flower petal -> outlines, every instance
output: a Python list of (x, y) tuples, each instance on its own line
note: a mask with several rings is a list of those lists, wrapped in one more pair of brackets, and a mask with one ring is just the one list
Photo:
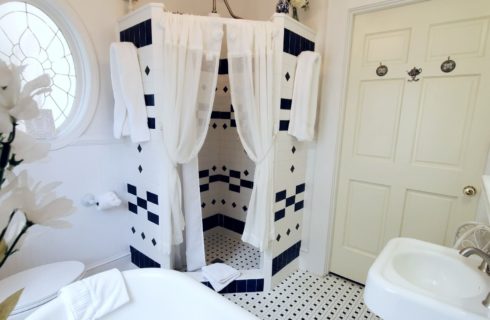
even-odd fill
[(17, 160), (23, 159), (25, 163), (30, 163), (36, 160), (41, 159), (48, 155), (50, 145), (47, 143), (43, 143), (26, 134), (21, 131), (16, 131), (16, 137), (12, 144), (12, 153), (16, 155)]

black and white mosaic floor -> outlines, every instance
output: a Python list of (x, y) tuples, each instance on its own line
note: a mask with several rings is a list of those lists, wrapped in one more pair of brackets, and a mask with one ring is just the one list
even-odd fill
[(318, 277), (309, 273), (298, 271), (286, 279), (273, 290), (265, 293), (247, 293), (225, 294), (226, 298), (252, 313), (261, 319), (294, 320), (338, 320), (365, 319), (381, 319), (367, 309), (363, 302), (363, 286), (334, 275), (329, 275), (325, 277)]
[(205, 240), (206, 260), (207, 264), (218, 262), (222, 262), (238, 270), (260, 269), (260, 253), (256, 248), (241, 241), (240, 238), (231, 236), (225, 231), (225, 232), (219, 228), (215, 228), (205, 232)]

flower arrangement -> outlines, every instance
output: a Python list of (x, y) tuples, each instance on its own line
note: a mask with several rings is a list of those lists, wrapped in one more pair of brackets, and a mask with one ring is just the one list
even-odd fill
[[(61, 183), (51, 183), (44, 185), (38, 182), (34, 183), (29, 177), (26, 171), (13, 170), (19, 166), (45, 157), (49, 149), (49, 144), (40, 142), (18, 128), (21, 121), (34, 119), (39, 115), (39, 108), (35, 97), (50, 92), (51, 79), (46, 75), (42, 75), (30, 81), (22, 83), (22, 73), (25, 67), (8, 65), (0, 59), (0, 225), (5, 225), (0, 234), (0, 268), (4, 265), (8, 258), (18, 251), (20, 246), (27, 231), (36, 225), (42, 225), (61, 228), (69, 226), (67, 222), (61, 219), (72, 213), (74, 208), (71, 199), (56, 197), (55, 190)], [(22, 291), (18, 291), (0, 304), (0, 316), (5, 313), (8, 315), (19, 299)]]
[(293, 9), (293, 18), (297, 20), (299, 20), (298, 13), (298, 9), (304, 9), (306, 12), (309, 8), (309, 0), (288, 0)]

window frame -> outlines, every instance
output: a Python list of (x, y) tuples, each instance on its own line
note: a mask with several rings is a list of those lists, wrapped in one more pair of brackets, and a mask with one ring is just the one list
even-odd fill
[(45, 1), (47, 0), (0, 0), (0, 5), (10, 2), (24, 2), (34, 6), (43, 11), (58, 27), (62, 32), (68, 44), (72, 55), (76, 73), (76, 88), (75, 97), (72, 108), (71, 114), (60, 127), (57, 131), (55, 137), (45, 140), (51, 144), (51, 150), (55, 150), (60, 149), (76, 142), (92, 121), (99, 99), (99, 90), (100, 84), (99, 67), (95, 51), (88, 33), (81, 19), (75, 11), (65, 1), (57, 0)]

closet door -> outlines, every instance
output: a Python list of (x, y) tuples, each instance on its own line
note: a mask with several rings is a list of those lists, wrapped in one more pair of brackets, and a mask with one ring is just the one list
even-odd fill
[[(355, 18), (348, 88), (346, 99), (335, 218), (331, 271), (364, 284), (370, 266), (388, 240), (395, 237), (410, 237), (451, 246), (457, 228), (462, 222), (474, 219), (481, 189), (480, 178), (483, 172), (490, 141), (490, 42), (489, 38), (490, 6), (487, 0), (464, 1), (460, 0), (433, 0), (417, 4), (360, 15)], [(413, 78), (406, 73), (412, 69), (419, 74)], [(387, 66), (387, 73), (383, 76), (381, 70), (380, 65)]]

